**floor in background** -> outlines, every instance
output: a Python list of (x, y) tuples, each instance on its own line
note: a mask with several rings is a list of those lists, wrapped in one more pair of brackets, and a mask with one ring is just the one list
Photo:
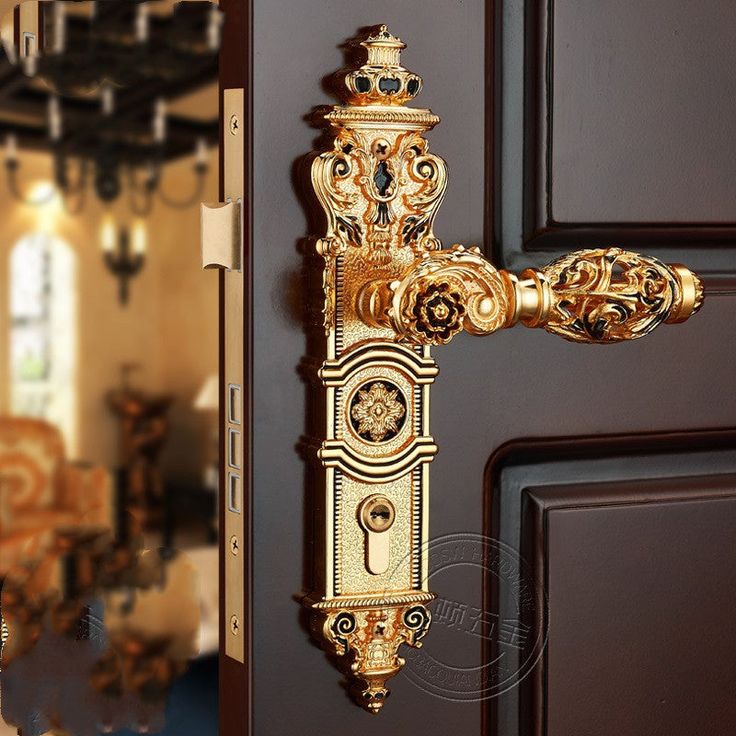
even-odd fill
[[(167, 708), (165, 729), (159, 732), (159, 736), (218, 736), (218, 663), (216, 655), (192, 662), (189, 670), (173, 689)], [(118, 732), (113, 736), (140, 736), (133, 732), (127, 730)]]

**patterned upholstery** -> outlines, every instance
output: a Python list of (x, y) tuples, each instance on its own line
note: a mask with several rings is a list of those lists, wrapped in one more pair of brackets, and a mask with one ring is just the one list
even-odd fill
[(33, 559), (51, 543), (55, 528), (72, 526), (110, 526), (112, 490), (109, 474), (103, 468), (85, 468), (69, 464), (65, 460), (63, 443), (60, 433), (54, 426), (37, 419), (0, 416), (0, 576), (25, 559)]

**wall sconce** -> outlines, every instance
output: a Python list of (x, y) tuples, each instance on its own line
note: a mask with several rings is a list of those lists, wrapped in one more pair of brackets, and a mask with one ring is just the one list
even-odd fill
[(145, 227), (141, 221), (136, 221), (130, 233), (127, 227), (123, 227), (118, 231), (113, 220), (109, 219), (103, 223), (101, 235), (104, 262), (108, 269), (118, 280), (118, 298), (121, 305), (127, 305), (129, 294), (129, 281), (141, 272), (145, 264), (145, 258), (147, 235)]

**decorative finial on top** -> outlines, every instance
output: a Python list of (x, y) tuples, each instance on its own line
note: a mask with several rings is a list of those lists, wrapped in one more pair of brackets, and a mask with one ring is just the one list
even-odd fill
[(359, 106), (380, 105), (402, 105), (419, 94), (422, 87), (422, 78), (406, 70), (401, 64), (400, 58), (401, 52), (406, 46), (400, 39), (391, 34), (386, 25), (382, 25), (359, 44), (367, 49), (368, 57), (367, 62), (357, 70), (346, 75), (346, 85), (351, 94), (348, 103)]
[(370, 36), (364, 41), (359, 44), (368, 50), (368, 59), (367, 64), (377, 66), (383, 65), (388, 66), (400, 66), (400, 59), (401, 51), (407, 47), (401, 40), (390, 33), (386, 25), (381, 25), (378, 31)]

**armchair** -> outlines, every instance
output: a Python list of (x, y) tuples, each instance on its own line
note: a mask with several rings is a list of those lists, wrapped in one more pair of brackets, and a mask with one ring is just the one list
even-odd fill
[(112, 482), (105, 468), (82, 466), (66, 462), (62, 437), (55, 427), (42, 420), (28, 418), (0, 416), (0, 578), (4, 577), (10, 569), (25, 559), (35, 558), (50, 544), (56, 529), (74, 527), (112, 527)]

